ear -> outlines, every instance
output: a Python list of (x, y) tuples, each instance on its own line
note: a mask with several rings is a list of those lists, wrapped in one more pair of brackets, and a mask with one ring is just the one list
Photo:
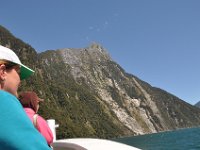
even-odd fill
[(6, 72), (6, 66), (3, 64), (1, 64), (0, 67), (0, 81), (4, 81), (5, 80)]

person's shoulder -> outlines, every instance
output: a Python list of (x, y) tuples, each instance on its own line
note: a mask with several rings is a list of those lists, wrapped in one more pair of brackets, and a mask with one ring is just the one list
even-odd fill
[(46, 121), (41, 115), (37, 114), (37, 118), (39, 121), (43, 121), (46, 122)]
[(16, 99), (16, 97), (8, 92), (4, 91), (5, 90), (0, 90), (0, 97), (3, 98), (9, 98)]
[(47, 121), (46, 122), (45, 118), (41, 117), (43, 116), (37, 115), (37, 120), (38, 126), (48, 126)]
[(16, 97), (8, 92), (1, 90), (0, 89), (0, 94), (1, 104), (2, 108), (3, 106), (12, 107), (22, 107), (20, 103)]
[(10, 94), (10, 93), (3, 90), (0, 90), (0, 94), (4, 96), (8, 95), (12, 96), (12, 94)]

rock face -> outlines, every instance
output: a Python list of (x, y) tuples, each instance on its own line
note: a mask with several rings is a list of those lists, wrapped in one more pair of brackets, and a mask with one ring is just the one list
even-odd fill
[(199, 108), (200, 108), (200, 101), (198, 102), (193, 106), (195, 106)]
[(12, 36), (5, 28), (0, 27), (0, 44), (13, 48), (25, 63), (35, 69), (35, 75), (28, 80), (23, 82), (20, 91), (30, 89), (35, 91), (45, 98), (45, 102), (41, 108), (40, 113), (47, 118), (55, 118), (60, 125), (58, 129), (58, 138), (79, 137), (100, 137), (107, 138), (143, 134), (176, 129), (199, 126), (200, 122), (200, 109), (197, 108), (187, 103), (175, 96), (161, 89), (154, 87), (135, 76), (127, 73), (115, 62), (111, 59), (107, 51), (101, 45), (94, 43), (85, 48), (75, 49), (70, 48), (54, 50), (50, 50), (37, 54), (33, 48), (20, 40)]
[(94, 94), (103, 105), (113, 114), (115, 118), (134, 134), (140, 134), (151, 133), (166, 130), (173, 130), (173, 129), (189, 127), (198, 125), (200, 120), (199, 117), (195, 118), (192, 117), (194, 112), (199, 114), (199, 111), (190, 105), (176, 97), (160, 89), (152, 87), (148, 84), (134, 76), (126, 73), (121, 67), (110, 58), (106, 50), (101, 46), (97, 44), (93, 44), (88, 47), (81, 49), (63, 49), (52, 51), (53, 55), (47, 57), (43, 56), (51, 53), (45, 52), (41, 54), (41, 59), (44, 63), (42, 65), (48, 64), (46, 68), (54, 62), (58, 62), (58, 66), (62, 65), (67, 67), (60, 71), (63, 75), (62, 79), (66, 73), (72, 77), (77, 84), (86, 86), (88, 90)]

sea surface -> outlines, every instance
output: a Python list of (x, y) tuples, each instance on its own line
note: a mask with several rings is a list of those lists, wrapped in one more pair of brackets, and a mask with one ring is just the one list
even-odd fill
[(150, 134), (146, 135), (142, 135), (138, 136), (121, 138), (116, 139), (114, 140), (123, 143), (139, 148), (143, 150), (200, 150), (200, 128), (186, 128), (188, 129), (183, 129), (172, 131), (163, 132), (159, 133)]

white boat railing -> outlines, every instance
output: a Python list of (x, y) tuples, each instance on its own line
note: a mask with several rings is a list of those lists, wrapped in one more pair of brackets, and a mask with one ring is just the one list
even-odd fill
[(57, 140), (56, 137), (56, 128), (60, 126), (54, 122), (56, 121), (53, 119), (48, 119), (47, 122), (49, 126), (52, 131), (54, 139), (53, 140), (52, 146), (53, 150), (140, 150), (140, 149), (122, 143), (109, 140), (105, 139), (86, 138), (81, 138), (65, 139), (61, 139)]
[(59, 124), (56, 124), (54, 119), (48, 119), (47, 122), (53, 134), (53, 141), (56, 141), (56, 128), (60, 127), (59, 126)]

